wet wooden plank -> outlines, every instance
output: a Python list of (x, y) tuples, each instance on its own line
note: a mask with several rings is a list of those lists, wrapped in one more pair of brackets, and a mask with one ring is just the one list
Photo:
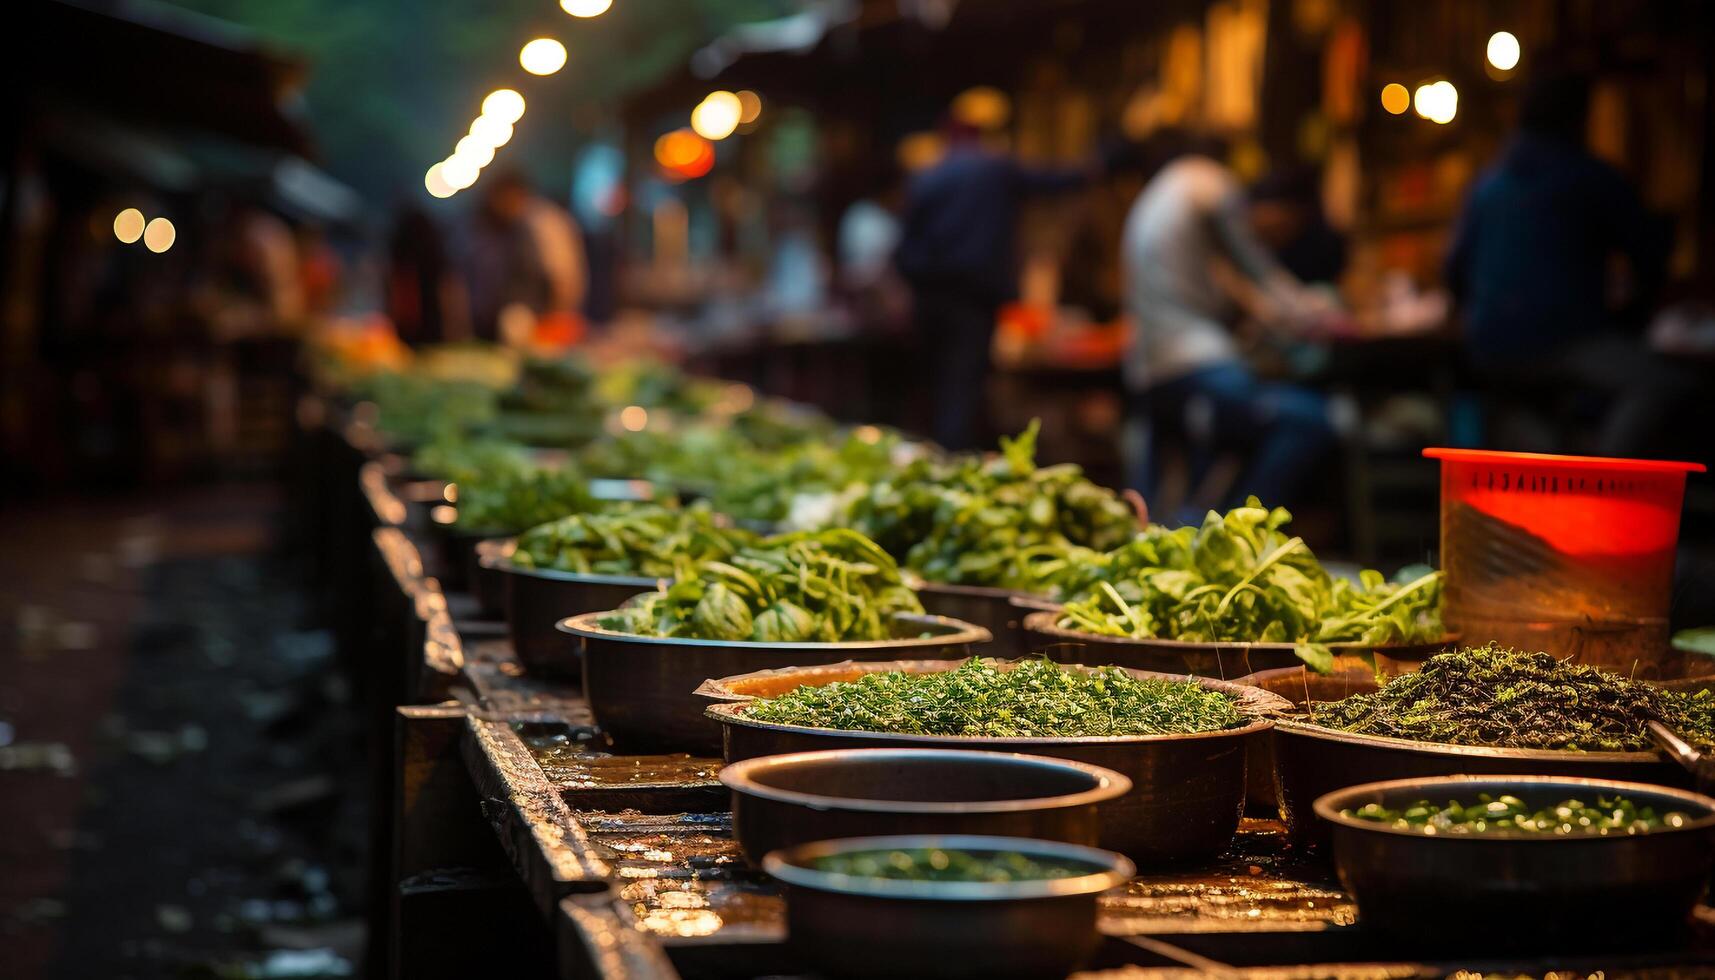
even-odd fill
[(569, 980), (677, 980), (679, 974), (662, 948), (639, 929), (627, 906), (605, 895), (573, 896), (562, 901), (559, 928), (560, 976)]
[(614, 872), (595, 850), (556, 789), (546, 778), (509, 723), (469, 714), (461, 747), (484, 813), (507, 855), (546, 918), (551, 919), (561, 899), (575, 892), (605, 891)]

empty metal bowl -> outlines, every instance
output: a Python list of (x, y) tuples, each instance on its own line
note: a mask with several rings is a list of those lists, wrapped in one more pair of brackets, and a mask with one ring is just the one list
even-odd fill
[[(1063, 978), (1088, 959), (1101, 940), (1096, 924), (1098, 895), (1127, 881), (1136, 870), (1124, 856), (1091, 848), (1055, 842), (991, 836), (922, 836), (910, 835), (821, 841), (771, 853), (764, 859), (765, 870), (787, 886), (788, 943), (795, 955), (824, 974), (842, 977)], [(1016, 852), (1039, 861), (1073, 862), (1088, 867), (1088, 873), (1057, 879), (1009, 882), (908, 881), (858, 877), (816, 870), (817, 858), (860, 851), (943, 847), (978, 853)]]
[(1112, 770), (1083, 763), (1023, 754), (932, 749), (838, 749), (754, 758), (729, 765), (720, 772), (721, 782), (732, 791), (733, 830), (747, 858), (756, 863), (770, 851), (812, 841), (867, 835), (930, 834), (973, 834), (1021, 837), (1093, 846), (1099, 838), (1098, 806), (1130, 791), (1131, 779)]
[[(1445, 952), (1551, 952), (1625, 948), (1669, 938), (1683, 927), (1715, 867), (1715, 799), (1691, 792), (1632, 782), (1528, 776), (1452, 776), (1368, 783), (1329, 793), (1315, 800), (1315, 813), (1331, 827), (1334, 861), (1341, 880), (1358, 904), (1360, 927)], [(1559, 835), (1547, 833), (1426, 834), (1342, 814), (1374, 802), (1395, 809), (1420, 801), (1468, 803), (1481, 793), (1515, 795), (1530, 807), (1547, 807), (1566, 800), (1618, 795), (1660, 811), (1679, 811), (1691, 818), (1684, 826), (1628, 835)]]
[(905, 656), (966, 657), (973, 646), (991, 639), (987, 629), (940, 617), (901, 614), (894, 619), (895, 639), (828, 643), (735, 641), (643, 636), (606, 629), (599, 624), (606, 612), (593, 612), (564, 619), (556, 626), (582, 654), (583, 690), (598, 725), (626, 752), (657, 751), (716, 754), (721, 750), (721, 725), (703, 714), (704, 700), (695, 693), (705, 680), (772, 668), (853, 660), (895, 660)]

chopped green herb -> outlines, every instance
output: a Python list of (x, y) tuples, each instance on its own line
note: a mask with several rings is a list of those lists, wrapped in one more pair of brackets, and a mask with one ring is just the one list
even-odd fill
[(918, 881), (1011, 883), (1075, 877), (1095, 873), (1100, 868), (1083, 862), (1046, 860), (1015, 852), (976, 853), (957, 849), (915, 848), (895, 850), (854, 851), (819, 857), (812, 862), (815, 870), (855, 877)]
[(1392, 809), (1373, 803), (1354, 809), (1341, 810), (1343, 816), (1383, 824), (1397, 829), (1418, 831), (1427, 835), (1467, 835), (1501, 833), (1549, 834), (1558, 836), (1607, 835), (1632, 835), (1685, 826), (1691, 818), (1677, 810), (1659, 814), (1650, 806), (1640, 807), (1625, 797), (1597, 796), (1594, 806), (1573, 798), (1549, 807), (1534, 810), (1516, 796), (1479, 794), (1475, 802), (1467, 805), (1452, 800), (1442, 807), (1423, 799), (1407, 807)]

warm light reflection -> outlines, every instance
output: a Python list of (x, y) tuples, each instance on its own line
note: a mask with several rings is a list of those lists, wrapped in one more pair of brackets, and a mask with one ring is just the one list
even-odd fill
[(1487, 41), (1486, 56), (1489, 64), (1500, 71), (1510, 71), (1518, 65), (1521, 55), (1521, 46), (1517, 37), (1510, 32), (1500, 31), (1492, 35)]
[(749, 125), (753, 123), (759, 118), (762, 108), (762, 100), (756, 92), (749, 90), (740, 90), (736, 94), (741, 107), (739, 121), (740, 125)]
[(636, 432), (644, 431), (648, 422), (648, 413), (646, 409), (637, 405), (631, 405), (624, 408), (620, 414), (620, 423), (627, 431)]
[(524, 114), (526, 104), (522, 95), (513, 89), (503, 88), (490, 93), (483, 101), (481, 115), (492, 117), (508, 124), (516, 123)]
[(1418, 115), (1440, 124), (1450, 123), (1457, 114), (1458, 92), (1451, 82), (1444, 80), (1421, 85), (1415, 90), (1413, 105)]
[(1389, 83), (1382, 88), (1381, 95), (1381, 103), (1386, 112), (1397, 115), (1407, 112), (1411, 106), (1411, 93), (1405, 86), (1399, 83)]
[(469, 135), (479, 141), (493, 148), (497, 148), (506, 144), (514, 133), (512, 125), (496, 117), (484, 115), (477, 118), (470, 127)]
[(439, 164), (442, 177), (448, 185), (455, 190), (462, 190), (474, 184), (479, 175), (479, 169), (467, 159), (455, 155)]
[(1004, 126), (1010, 116), (1010, 100), (1006, 94), (991, 86), (978, 86), (966, 90), (956, 97), (950, 108), (950, 113), (955, 120), (979, 129), (990, 130)]
[(592, 18), (600, 15), (611, 8), (613, 0), (560, 0), (560, 7), (569, 15), (582, 18)]
[(452, 196), (457, 190), (445, 179), (442, 163), (437, 163), (428, 169), (424, 177), (425, 188), (430, 195), (436, 198), (442, 199)]
[(563, 44), (551, 38), (536, 38), (525, 44), (520, 51), (519, 60), (522, 67), (530, 73), (541, 76), (551, 75), (563, 68), (567, 60), (567, 53)]
[(711, 141), (717, 141), (730, 136), (740, 123), (743, 110), (741, 100), (733, 92), (721, 90), (711, 93), (692, 111), (690, 119), (692, 129), (700, 136)]
[(130, 244), (135, 243), (143, 236), (146, 222), (145, 218), (141, 211), (135, 208), (127, 208), (118, 213), (113, 222), (113, 230), (115, 235), (121, 243)]
[(712, 167), (714, 160), (713, 146), (691, 129), (678, 129), (665, 134), (657, 140), (654, 149), (656, 160), (669, 176), (680, 179), (693, 179), (705, 175)]
[(474, 136), (467, 135), (458, 141), (453, 156), (464, 159), (480, 170), (492, 162), (495, 154), (495, 148)]
[(153, 253), (163, 253), (170, 249), (176, 240), (176, 228), (170, 220), (164, 217), (157, 217), (147, 222), (142, 236), (145, 246)]

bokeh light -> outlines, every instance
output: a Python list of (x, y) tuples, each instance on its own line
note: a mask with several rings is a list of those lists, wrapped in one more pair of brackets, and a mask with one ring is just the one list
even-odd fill
[(623, 427), (627, 430), (633, 432), (643, 431), (647, 427), (648, 419), (648, 413), (646, 409), (637, 405), (628, 405), (620, 412), (620, 420)]
[(1405, 113), (1411, 108), (1411, 92), (1402, 84), (1396, 82), (1385, 85), (1381, 92), (1381, 103), (1385, 111), (1391, 114), (1398, 115)]
[(477, 118), (472, 124), (469, 131), (469, 136), (493, 148), (497, 148), (506, 144), (512, 136), (513, 130), (512, 125), (496, 117), (483, 115)]
[(600, 15), (611, 8), (613, 0), (560, 0), (560, 7), (569, 15), (582, 18), (592, 18)]
[(113, 222), (113, 232), (120, 242), (127, 244), (135, 243), (143, 236), (146, 222), (145, 218), (141, 211), (135, 208), (127, 208), (118, 213)]
[(707, 144), (703, 139), (691, 130), (681, 128), (664, 134), (655, 143), (654, 151), (657, 162), (665, 168), (674, 169), (690, 164), (698, 158)]
[(440, 200), (451, 196), (458, 190), (450, 185), (444, 176), (442, 163), (437, 163), (428, 169), (424, 177), (425, 188), (430, 195)]
[(1413, 103), (1415, 110), (1419, 116), (1440, 124), (1450, 123), (1457, 114), (1458, 93), (1453, 84), (1446, 80), (1440, 80), (1433, 83), (1422, 84), (1415, 90)]
[(483, 100), (481, 114), (509, 124), (516, 123), (525, 112), (525, 100), (521, 94), (511, 88), (502, 88), (491, 93)]
[(1517, 37), (1508, 31), (1499, 31), (1490, 36), (1487, 43), (1486, 54), (1488, 64), (1501, 71), (1510, 71), (1518, 65), (1521, 55), (1521, 46)]
[(536, 38), (525, 44), (520, 51), (519, 60), (522, 67), (530, 73), (541, 76), (551, 75), (563, 68), (567, 61), (567, 52), (563, 44), (551, 38)]
[(466, 160), (480, 170), (494, 160), (495, 148), (476, 137), (467, 135), (459, 140), (454, 151), (454, 156)]
[(479, 169), (468, 159), (454, 155), (440, 164), (442, 178), (455, 191), (464, 189), (474, 184), (479, 175)]
[(759, 118), (762, 108), (762, 100), (756, 92), (747, 89), (736, 92), (741, 108), (739, 120), (740, 125), (749, 125), (753, 123)]
[(993, 130), (1004, 126), (1010, 117), (1011, 103), (1007, 95), (993, 86), (977, 86), (964, 91), (955, 98), (950, 108), (950, 113), (955, 120), (980, 130)]
[(153, 253), (163, 253), (170, 249), (176, 240), (176, 228), (170, 220), (164, 217), (158, 217), (148, 221), (142, 235), (145, 246)]
[(733, 92), (721, 90), (711, 93), (691, 113), (691, 126), (697, 135), (712, 141), (717, 141), (730, 136), (740, 123), (743, 110), (741, 100)]

